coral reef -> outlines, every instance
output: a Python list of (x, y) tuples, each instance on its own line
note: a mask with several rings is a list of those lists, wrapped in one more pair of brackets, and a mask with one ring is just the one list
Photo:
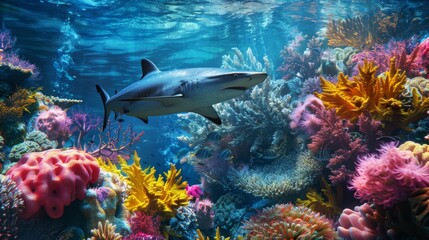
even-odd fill
[(429, 166), (429, 145), (425, 144), (420, 144), (410, 141), (406, 141), (405, 143), (401, 144), (398, 148), (399, 150), (404, 151), (411, 151), (416, 159), (417, 159), (418, 163), (421, 165)]
[(49, 149), (53, 149), (57, 147), (57, 143), (54, 141), (50, 141), (45, 133), (36, 130), (27, 134), (23, 142), (13, 146), (9, 154), (9, 159), (13, 162), (15, 162), (22, 158), (23, 155), (27, 153), (34, 152), (39, 152), (44, 151)]
[(365, 15), (351, 18), (347, 18), (344, 20), (333, 20), (328, 23), (326, 35), (328, 39), (328, 46), (343, 46), (345, 47), (350, 46), (362, 50), (371, 48), (375, 43), (386, 43), (396, 27), (398, 19), (394, 15), (388, 16), (381, 13), (372, 12), (372, 13)]
[(406, 77), (404, 72), (395, 67), (396, 58), (392, 58), (390, 62), (390, 70), (386, 72), (381, 76), (377, 77), (375, 75), (377, 68), (374, 63), (365, 61), (363, 66), (359, 66), (359, 74), (350, 80), (340, 72), (336, 85), (321, 77), (322, 93), (315, 93), (316, 96), (321, 99), (327, 108), (335, 108), (337, 116), (354, 121), (365, 112), (369, 112), (371, 117), (376, 120), (380, 120), (384, 125), (384, 132), (390, 132), (396, 129), (400, 129), (409, 130), (408, 124), (416, 121), (424, 117), (429, 107), (429, 98), (423, 97), (415, 91), (412, 92), (411, 101), (408, 105), (401, 101), (401, 97), (405, 90)]
[(195, 235), (197, 234), (196, 229), (197, 231), (198, 225), (196, 215), (192, 207), (190, 206), (180, 206), (177, 210), (176, 215), (170, 219), (169, 226), (167, 227), (167, 231), (169, 235), (180, 237), (180, 239), (194, 239)]
[[(220, 235), (220, 232), (218, 227), (216, 230), (216, 235), (214, 239), (212, 240), (229, 240), (230, 238), (231, 237), (226, 237), (226, 238)], [(197, 228), (198, 238), (195, 240), (209, 240), (211, 239), (207, 236), (205, 239), (204, 237), (200, 230), (198, 229)], [(237, 237), (237, 240), (241, 240), (244, 238), (240, 237)]]
[(24, 203), (21, 191), (17, 187), (15, 182), (8, 177), (4, 177), (0, 182), (0, 239), (18, 239), (18, 227), (17, 220), (18, 222), (18, 217), (22, 212), (24, 208)]
[(29, 120), (32, 115), (37, 109), (37, 102), (32, 91), (25, 89), (19, 89), (8, 97), (4, 99), (0, 99), (0, 133), (3, 137), (6, 145), (12, 146), (22, 141), (25, 134), (25, 123)]
[(104, 223), (98, 222), (98, 228), (91, 230), (92, 236), (89, 240), (121, 240), (122, 238), (123, 237), (119, 234), (115, 232), (116, 226), (108, 222), (110, 221), (106, 220)]
[(256, 167), (252, 169), (246, 167), (240, 170), (231, 170), (228, 177), (230, 178), (235, 187), (254, 196), (276, 199), (282, 197), (297, 193), (309, 186), (318, 175), (320, 170), (320, 165), (309, 152), (302, 152), (297, 156), (290, 156), (276, 160), (270, 164), (260, 167)]
[(28, 153), (22, 158), (6, 173), (10, 178), (17, 183), (18, 188), (22, 191), (25, 207), (21, 217), (26, 218), (36, 217), (42, 206), (50, 218), (58, 218), (62, 216), (64, 207), (76, 199), (84, 200), (86, 191), (86, 185), (97, 181), (99, 173), (99, 168), (96, 159), (84, 152), (72, 149), (62, 151), (58, 149), (54, 149), (41, 152)]
[(35, 121), (35, 129), (43, 132), (47, 134), (49, 140), (57, 141), (59, 147), (63, 146), (64, 142), (68, 140), (71, 134), (70, 127), (73, 121), (67, 116), (67, 112), (57, 106), (54, 106), (45, 111), (40, 112)]
[(170, 165), (170, 170), (166, 173), (164, 173), (165, 179), (161, 176), (155, 177), (155, 167), (142, 169), (140, 165), (140, 159), (135, 153), (134, 158), (134, 162), (132, 165), (128, 165), (124, 158), (119, 157), (122, 171), (127, 175), (127, 181), (130, 187), (128, 195), (125, 201), (125, 205), (128, 210), (132, 212), (141, 211), (150, 214), (159, 214), (165, 217), (173, 217), (179, 207), (188, 205), (190, 198), (186, 191), (187, 181), (182, 181), (182, 177), (180, 176), (181, 170), (177, 170), (174, 165)]
[(190, 186), (188, 185), (187, 184), (186, 189), (188, 195), (193, 197), (194, 198), (198, 199), (199, 198), (203, 195), (203, 191), (199, 185), (194, 185)]
[(248, 221), (246, 221), (244, 227), (248, 232), (248, 238), (263, 239), (336, 239), (337, 236), (333, 227), (332, 221), (320, 214), (315, 212), (308, 208), (301, 206), (295, 206), (291, 204), (276, 204), (275, 206), (266, 208)]
[(197, 198), (193, 206), (196, 216), (199, 228), (199, 229), (206, 230), (212, 229), (214, 226), (214, 218), (213, 203), (208, 199), (201, 199)]
[(407, 199), (415, 189), (429, 187), (429, 167), (424, 165), (420, 164), (411, 151), (401, 151), (392, 144), (385, 144), (379, 151), (379, 155), (370, 155), (359, 158), (356, 170), (356, 175), (351, 181), (351, 188), (356, 190), (355, 195), (356, 198), (371, 201), (378, 205), (389, 207)]
[(339, 219), (339, 226), (337, 230), (339, 236), (346, 239), (358, 240), (363, 239), (374, 240), (385, 234), (384, 226), (385, 218), (369, 205), (365, 202), (363, 205), (355, 207), (354, 211), (348, 208), (344, 209)]
[(429, 236), (429, 223), (427, 219), (429, 212), (429, 188), (422, 188), (417, 190), (411, 194), (408, 200), (411, 208), (411, 213), (413, 222), (425, 233), (425, 237), (428, 238)]
[(89, 235), (90, 230), (97, 227), (98, 222), (103, 222), (107, 220), (115, 226), (116, 226), (116, 231), (122, 235), (126, 235), (131, 232), (130, 227), (127, 221), (127, 212), (124, 206), (123, 207), (125, 194), (124, 190), (121, 186), (123, 181), (120, 177), (113, 173), (101, 171), (97, 183), (91, 184), (91, 188), (86, 191), (86, 195), (80, 205), (80, 209), (86, 221), (84, 232)]
[(221, 232), (228, 233), (234, 232), (241, 227), (241, 224), (245, 217), (246, 209), (247, 199), (240, 195), (235, 193), (230, 192), (221, 196), (216, 202), (213, 207), (214, 217), (214, 222), (216, 227), (220, 228)]
[(97, 128), (101, 122), (101, 119), (90, 115), (91, 114), (76, 112), (72, 114), (71, 121), (72, 119), (71, 131), (75, 137), (74, 142), (74, 146), (79, 149), (85, 149), (84, 140), (85, 138), (89, 133)]
[(138, 212), (133, 213), (129, 220), (131, 226), (132, 234), (128, 235), (123, 239), (130, 240), (135, 240), (146, 239), (155, 240), (160, 239), (158, 240), (164, 239), (160, 232), (161, 221), (161, 217), (157, 216), (151, 216), (144, 213), (138, 211)]

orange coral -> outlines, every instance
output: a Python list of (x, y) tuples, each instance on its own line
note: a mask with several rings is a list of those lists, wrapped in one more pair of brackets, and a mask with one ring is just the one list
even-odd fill
[(337, 116), (354, 121), (364, 112), (369, 112), (372, 118), (383, 122), (385, 131), (389, 131), (398, 128), (409, 130), (407, 125), (424, 117), (429, 107), (429, 98), (423, 97), (414, 88), (411, 93), (411, 99), (408, 103), (404, 100), (406, 78), (405, 73), (395, 67), (395, 58), (390, 59), (390, 69), (376, 78), (375, 74), (377, 69), (373, 62), (369, 62), (365, 60), (363, 65), (358, 67), (360, 73), (351, 80), (341, 72), (338, 76), (338, 82), (335, 84), (321, 77), (321, 81), (322, 93), (315, 93), (316, 96), (321, 99), (327, 108), (335, 108)]

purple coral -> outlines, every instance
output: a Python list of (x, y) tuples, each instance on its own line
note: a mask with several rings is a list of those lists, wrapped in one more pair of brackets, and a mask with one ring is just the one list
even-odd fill
[(97, 127), (101, 121), (99, 118), (93, 117), (85, 113), (74, 113), (72, 116), (72, 124), (71, 128), (73, 133), (77, 134), (77, 136), (75, 142), (75, 147), (79, 149), (82, 149), (83, 145), (83, 140), (88, 133), (93, 130), (97, 128)]
[(356, 175), (351, 182), (351, 188), (356, 190), (355, 197), (361, 199), (372, 201), (376, 204), (386, 207), (392, 206), (408, 198), (413, 191), (417, 189), (429, 186), (429, 166), (420, 164), (411, 151), (402, 151), (397, 148), (391, 143), (381, 147), (378, 155), (371, 155), (359, 158)]
[(48, 135), (48, 139), (57, 141), (60, 147), (62, 147), (62, 144), (69, 138), (70, 134), (70, 126), (72, 122), (70, 118), (68, 117), (66, 112), (60, 108), (56, 106), (40, 113), (35, 122), (36, 126), (36, 130), (42, 131)]

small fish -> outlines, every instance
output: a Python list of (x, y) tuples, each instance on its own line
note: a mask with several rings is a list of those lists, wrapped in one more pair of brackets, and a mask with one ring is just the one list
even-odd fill
[(233, 157), (232, 155), (232, 151), (229, 149), (225, 149), (219, 153), (218, 157), (224, 160), (229, 160)]
[(125, 121), (124, 120), (123, 118), (120, 118), (116, 120), (121, 123)]
[(204, 166), (206, 164), (202, 162), (197, 162), (198, 165)]
[(207, 135), (207, 139), (211, 141), (219, 141), (222, 137), (220, 133), (218, 132), (211, 132)]
[(198, 158), (202, 158), (202, 159), (211, 157), (212, 155), (212, 153), (210, 149), (204, 148), (203, 149), (199, 149), (195, 154), (196, 157)]

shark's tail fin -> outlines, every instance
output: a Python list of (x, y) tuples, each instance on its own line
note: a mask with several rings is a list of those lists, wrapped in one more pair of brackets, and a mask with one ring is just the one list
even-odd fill
[(97, 91), (100, 95), (103, 103), (104, 111), (103, 128), (103, 132), (106, 127), (108, 118), (110, 114), (110, 109), (107, 108), (106, 103), (110, 98), (106, 91), (103, 88), (98, 85), (96, 85), (96, 86)]

